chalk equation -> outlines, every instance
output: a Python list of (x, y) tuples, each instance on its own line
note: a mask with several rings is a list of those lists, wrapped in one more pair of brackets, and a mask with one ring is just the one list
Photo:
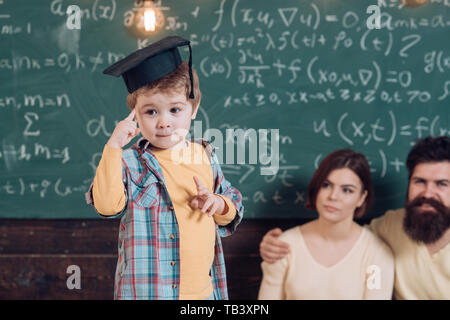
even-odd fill
[[(268, 10), (259, 9), (254, 7), (245, 7), (246, 2), (238, 0), (221, 0), (219, 9), (213, 12), (216, 17), (216, 21), (211, 30), (215, 32), (221, 28), (223, 21), (229, 19), (233, 28), (243, 27), (241, 26), (261, 25), (269, 29), (280, 23), (284, 27), (299, 26), (316, 30), (323, 24), (331, 23), (346, 29), (361, 28), (361, 24), (368, 18), (364, 10), (363, 14), (351, 10), (345, 11), (341, 14), (329, 14), (325, 9), (321, 10), (315, 3), (306, 4), (304, 8), (301, 9), (295, 6), (272, 8)], [(381, 27), (391, 31), (401, 28), (410, 29), (417, 29), (418, 27), (445, 28), (450, 24), (448, 18), (444, 15), (438, 14), (431, 17), (410, 18), (406, 18), (393, 17), (389, 12), (383, 12)], [(394, 8), (400, 10), (405, 9), (401, 0), (395, 0), (387, 1), (383, 0), (378, 2), (378, 7), (382, 10), (386, 8)], [(449, 0), (437, 0), (433, 3), (438, 3), (445, 7), (449, 7)]]
[(3, 161), (8, 171), (11, 171), (12, 167), (18, 162), (22, 161), (27, 162), (35, 161), (40, 159), (44, 160), (48, 160), (52, 162), (57, 161), (57, 163), (64, 164), (70, 161), (70, 150), (68, 146), (65, 146), (61, 148), (57, 148), (39, 143), (35, 143), (32, 145), (21, 144), (20, 146), (16, 146), (8, 143), (4, 143), (0, 152), (0, 163)]
[(304, 105), (321, 103), (325, 105), (337, 102), (341, 103), (346, 102), (356, 103), (364, 105), (373, 105), (377, 102), (381, 102), (385, 105), (397, 105), (401, 106), (408, 105), (426, 105), (431, 102), (439, 102), (450, 99), (450, 80), (439, 86), (432, 91), (424, 90), (393, 90), (395, 91), (369, 89), (365, 90), (361, 90), (350, 88), (340, 88), (342, 89), (329, 88), (322, 90), (311, 90), (287, 91), (287, 90), (267, 92), (259, 90), (251, 92), (244, 92), (238, 95), (227, 95), (222, 99), (223, 107), (225, 108), (242, 106), (251, 108), (255, 108), (265, 106), (274, 107), (282, 105), (288, 106), (293, 105), (300, 107)]
[[(430, 136), (450, 136), (450, 128), (445, 118), (443, 119), (439, 114), (431, 118), (423, 116), (419, 116), (412, 124), (399, 121), (391, 109), (385, 117), (375, 117), (369, 121), (366, 120), (362, 121), (354, 120), (348, 112), (344, 112), (338, 117), (336, 123), (332, 120), (322, 119), (313, 121), (312, 126), (315, 133), (327, 138), (332, 137), (331, 128), (335, 131), (340, 139), (350, 146), (359, 145), (366, 145), (370, 143), (376, 143), (379, 145), (392, 146), (396, 140), (402, 137), (407, 137), (407, 141), (411, 141), (412, 144), (415, 139)], [(399, 143), (404, 144), (405, 140)]]
[(71, 103), (69, 94), (65, 93), (49, 96), (51, 95), (33, 94), (27, 94), (25, 93), (19, 96), (0, 96), (0, 111), (3, 109), (9, 109), (11, 108), (19, 110), (23, 108), (23, 110), (30, 110), (55, 108), (71, 108)]
[(28, 177), (6, 178), (2, 177), (0, 180), (0, 194), (14, 196), (26, 196), (34, 194), (43, 199), (50, 196), (66, 197), (75, 193), (78, 194), (82, 194), (86, 192), (90, 185), (91, 181), (85, 180), (80, 184), (76, 185), (66, 183), (62, 177), (50, 178), (32, 178)]
[(62, 70), (66, 73), (75, 71), (88, 69), (91, 73), (98, 72), (105, 66), (116, 62), (126, 56), (122, 53), (105, 52), (99, 51), (96, 55), (90, 56), (75, 54), (63, 51), (52, 57), (31, 57), (26, 55), (22, 56), (20, 55), (8, 57), (0, 57), (0, 70), (15, 72), (21, 70), (27, 71), (40, 70)]

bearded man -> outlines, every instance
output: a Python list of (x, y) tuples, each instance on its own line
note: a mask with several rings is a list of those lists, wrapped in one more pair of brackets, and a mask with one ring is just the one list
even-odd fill
[[(407, 158), (408, 179), (409, 179), (405, 208), (387, 211), (385, 215), (371, 221), (369, 228), (388, 244), (393, 251), (395, 263), (395, 272), (394, 295), (395, 299), (450, 299), (450, 150), (450, 136), (430, 137), (419, 140), (411, 150)], [(289, 253), (289, 245), (277, 239), (281, 232), (278, 228), (270, 231), (265, 235), (260, 245), (260, 253), (265, 262), (272, 263)]]

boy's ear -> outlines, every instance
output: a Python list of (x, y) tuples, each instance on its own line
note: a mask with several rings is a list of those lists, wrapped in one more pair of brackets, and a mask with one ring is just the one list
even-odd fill
[[(139, 126), (139, 121), (138, 116), (135, 112), (134, 120)], [(136, 110), (137, 111), (136, 107), (132, 110)]]
[(193, 107), (192, 116), (191, 115), (191, 120), (194, 120), (196, 117), (199, 107), (199, 103), (200, 104), (199, 102), (196, 107)]

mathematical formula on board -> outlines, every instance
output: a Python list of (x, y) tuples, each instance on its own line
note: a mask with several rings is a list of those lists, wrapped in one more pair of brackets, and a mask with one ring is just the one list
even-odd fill
[[(357, 143), (364, 145), (370, 144), (375, 145), (376, 153), (372, 158), (368, 156), (372, 172), (376, 177), (383, 179), (390, 173), (400, 173), (405, 167), (404, 159), (395, 156), (391, 157), (385, 150), (391, 146), (398, 140), (407, 137), (407, 141), (411, 141), (410, 136), (421, 137), (436, 133), (440, 135), (449, 134), (449, 128), (440, 128), (440, 117), (436, 116), (431, 119), (424, 117), (419, 117), (413, 124), (399, 124), (393, 111), (389, 111), (386, 117), (373, 119), (369, 121), (360, 121), (352, 119), (348, 112), (344, 113), (335, 122), (325, 119), (320, 119), (312, 122), (312, 129), (315, 134), (328, 138), (335, 134), (344, 142), (351, 146)], [(70, 146), (48, 146), (37, 143), (16, 145), (4, 143), (0, 155), (0, 161), (3, 162), (8, 173), (21, 166), (21, 164), (36, 160), (72, 167)], [(299, 140), (295, 136), (283, 135), (283, 129), (279, 137), (280, 150), (279, 157), (280, 165), (276, 174), (264, 177), (264, 183), (269, 184), (276, 182), (287, 188), (295, 186), (295, 174), (307, 167), (317, 167), (324, 154), (320, 153), (314, 156), (312, 163), (300, 163), (287, 159), (283, 151), (283, 147), (290, 148)], [(251, 181), (258, 177), (257, 165), (241, 163), (223, 162), (224, 171), (227, 175), (236, 176), (239, 184)], [(38, 190), (37, 186), (44, 186), (46, 189), (53, 183), (45, 178), (40, 182), (31, 182), (27, 185), (22, 178), (16, 178), (15, 185), (10, 178), (0, 189), (7, 194), (25, 194), (26, 191), (31, 192)], [(91, 136), (103, 135), (108, 138), (112, 131), (108, 132), (104, 126), (104, 121), (90, 120), (86, 128)], [(75, 191), (81, 191), (80, 186), (65, 186), (65, 192), (61, 192), (60, 187), (63, 178), (59, 178), (56, 182), (53, 182), (55, 193), (60, 196), (66, 196)], [(91, 169), (92, 174), (95, 174), (96, 167), (101, 156), (101, 152), (95, 152), (87, 164)], [(249, 133), (244, 140), (234, 139), (233, 144), (251, 145), (251, 137)], [(219, 129), (224, 130), (237, 129), (229, 124), (222, 124)], [(252, 129), (246, 128), (240, 128), (248, 133)], [(43, 192), (39, 194), (44, 197), (47, 192)], [(406, 141), (400, 141), (403, 145)]]
[[(364, 152), (370, 163), (373, 177), (383, 184), (406, 174), (405, 157), (414, 140), (430, 135), (450, 135), (450, 48), (447, 35), (450, 30), (450, 0), (429, 0), (429, 11), (405, 8), (401, 0), (374, 1), (381, 13), (379, 28), (369, 28), (367, 6), (356, 1), (345, 7), (341, 4), (324, 1), (287, 1), (272, 3), (245, 0), (195, 1), (183, 3), (182, 9), (177, 1), (154, 1), (166, 18), (161, 32), (153, 37), (134, 39), (123, 30), (133, 25), (138, 9), (136, 1), (99, 0), (87, 1), (52, 0), (33, 5), (36, 16), (27, 16), (26, 10), (14, 5), (12, 1), (0, 0), (0, 133), (0, 196), (34, 198), (44, 202), (56, 199), (82, 199), (90, 185), (102, 153), (102, 148), (127, 110), (125, 103), (126, 92), (120, 79), (105, 79), (101, 71), (136, 50), (146, 46), (166, 35), (178, 34), (191, 41), (194, 66), (198, 74), (203, 97), (197, 118), (193, 123), (190, 134), (200, 131), (205, 139), (212, 132), (224, 136), (222, 169), (227, 178), (243, 188), (244, 201), (256, 205), (272, 205), (279, 209), (302, 207), (305, 200), (306, 182), (331, 148), (349, 147)], [(261, 154), (271, 155), (270, 141), (277, 144), (276, 169), (271, 175), (261, 175)], [(75, 4), (80, 11), (79, 27), (68, 29), (69, 8)], [(248, 153), (255, 146), (257, 162), (252, 162)], [(230, 142), (236, 150), (230, 158), (226, 143)], [(227, 135), (229, 131), (243, 133), (243, 137)], [(262, 140), (260, 133), (265, 130), (270, 133)], [(184, 59), (189, 51), (180, 49)], [(243, 150), (241, 162), (239, 150)]]

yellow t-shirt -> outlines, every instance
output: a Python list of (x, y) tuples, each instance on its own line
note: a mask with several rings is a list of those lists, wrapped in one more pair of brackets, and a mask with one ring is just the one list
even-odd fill
[[(209, 274), (214, 258), (215, 236), (215, 224), (225, 225), (231, 222), (236, 214), (236, 209), (229, 198), (222, 196), (229, 210), (222, 215), (216, 214), (212, 217), (209, 217), (198, 209), (194, 210), (188, 205), (195, 196), (198, 190), (192, 176), (197, 176), (205, 187), (214, 192), (214, 181), (210, 161), (202, 145), (189, 142), (186, 147), (179, 150), (152, 150), (156, 157), (162, 169), (167, 189), (173, 204), (179, 228), (180, 238), (180, 299), (204, 299), (213, 293), (211, 278)], [(121, 149), (112, 148), (106, 145), (95, 176), (93, 186), (93, 194), (94, 206), (99, 213), (105, 215), (113, 215), (123, 210), (126, 201), (122, 176)], [(181, 151), (182, 155), (191, 155), (184, 158), (176, 158)]]
[(425, 300), (438, 299), (450, 299), (450, 243), (434, 254), (430, 255), (425, 245), (414, 241), (407, 235), (403, 229), (403, 220), (405, 213), (405, 209), (399, 209), (397, 210), (390, 210), (382, 217), (372, 220), (370, 228), (391, 247), (394, 255), (395, 263), (395, 275), (394, 294), (396, 299), (421, 299)]
[(175, 213), (179, 227), (180, 237), (180, 299), (204, 299), (213, 293), (212, 281), (209, 274), (214, 258), (215, 234), (215, 220), (218, 224), (225, 225), (232, 221), (236, 213), (233, 205), (229, 199), (222, 196), (229, 208), (234, 208), (224, 215), (214, 215), (214, 219), (198, 209), (194, 211), (188, 204), (197, 194), (197, 188), (193, 176), (198, 177), (202, 184), (212, 192), (214, 191), (214, 182), (212, 168), (203, 146), (197, 143), (189, 143), (187, 147), (176, 150), (152, 150), (156, 157), (163, 171), (167, 189), (175, 209)]

